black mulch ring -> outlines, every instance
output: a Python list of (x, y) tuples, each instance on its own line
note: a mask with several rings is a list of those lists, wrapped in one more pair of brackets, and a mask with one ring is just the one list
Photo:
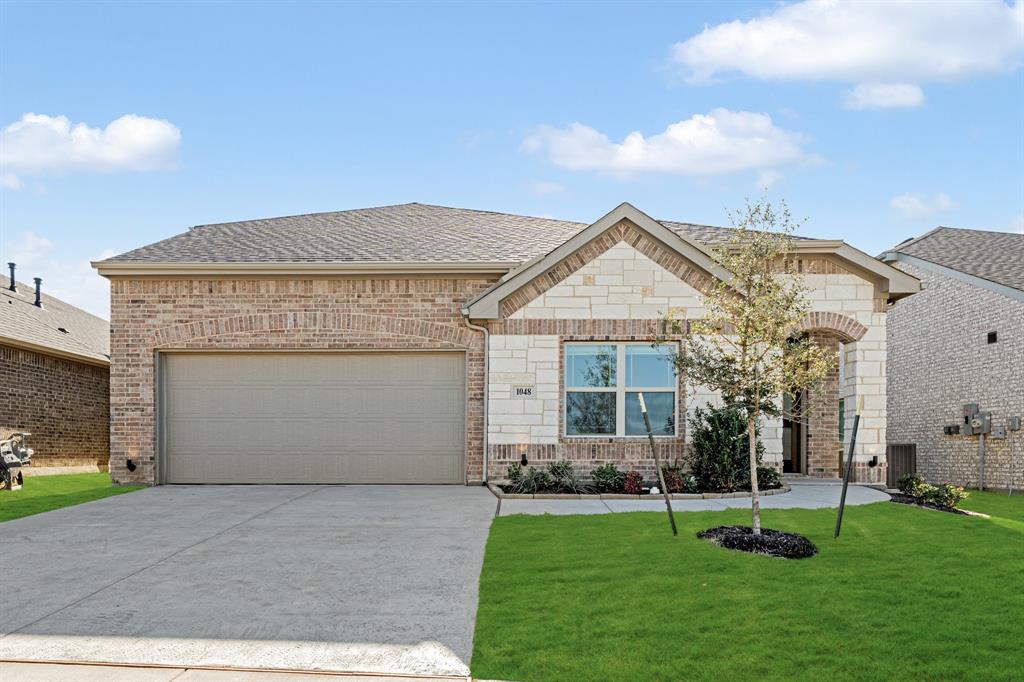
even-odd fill
[(971, 515), (967, 512), (957, 508), (940, 506), (931, 504), (924, 503), (918, 498), (898, 493), (890, 493), (891, 501), (897, 503), (917, 506), (929, 509), (963, 515)]
[(722, 526), (698, 532), (697, 536), (724, 548), (789, 559), (799, 559), (814, 556), (818, 550), (811, 541), (801, 535), (765, 528), (761, 528), (761, 535), (754, 535), (751, 527), (741, 526)]

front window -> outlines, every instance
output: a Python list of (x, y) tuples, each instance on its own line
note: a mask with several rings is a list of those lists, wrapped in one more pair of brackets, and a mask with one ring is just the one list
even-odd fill
[(564, 380), (565, 386), (565, 432), (567, 436), (643, 436), (647, 434), (637, 395), (643, 392), (654, 434), (660, 436), (676, 436), (677, 384), (671, 349), (635, 343), (597, 344), (572, 343), (565, 346)]

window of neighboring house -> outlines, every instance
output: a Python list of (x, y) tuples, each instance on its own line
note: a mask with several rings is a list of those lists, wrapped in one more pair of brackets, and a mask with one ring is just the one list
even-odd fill
[(638, 394), (643, 392), (654, 434), (660, 436), (676, 436), (677, 406), (677, 383), (671, 348), (665, 347), (652, 348), (649, 344), (637, 343), (571, 343), (565, 345), (564, 379), (565, 393), (565, 435), (573, 436), (646, 436), (646, 428), (640, 408)]

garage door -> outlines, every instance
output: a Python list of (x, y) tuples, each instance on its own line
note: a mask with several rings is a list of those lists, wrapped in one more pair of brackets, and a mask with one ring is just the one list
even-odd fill
[(462, 353), (378, 353), (316, 354), (169, 354), (162, 356), (161, 393), (161, 441), (165, 483), (464, 483), (465, 359)]

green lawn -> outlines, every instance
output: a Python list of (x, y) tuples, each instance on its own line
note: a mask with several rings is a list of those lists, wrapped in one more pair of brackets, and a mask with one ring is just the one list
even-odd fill
[(52, 510), (138, 490), (141, 486), (113, 486), (108, 473), (89, 473), (51, 476), (26, 476), (24, 488), (14, 491), (0, 490), (0, 522), (6, 521)]
[(886, 502), (847, 509), (842, 538), (832, 540), (836, 510), (769, 510), (764, 513), (765, 526), (804, 533), (816, 543), (821, 553), (810, 559), (790, 561), (739, 553), (715, 547), (694, 537), (698, 530), (728, 523), (749, 523), (749, 511), (677, 513), (681, 537), (672, 539), (664, 514), (643, 513), (561, 517), (506, 517), (495, 519), (489, 538), (482, 578), (472, 669), (474, 677), (514, 680), (667, 680), (695, 679), (756, 680), (1020, 680), (1024, 665), (1024, 497), (974, 494), (965, 507), (993, 515), (991, 520), (939, 512)]

